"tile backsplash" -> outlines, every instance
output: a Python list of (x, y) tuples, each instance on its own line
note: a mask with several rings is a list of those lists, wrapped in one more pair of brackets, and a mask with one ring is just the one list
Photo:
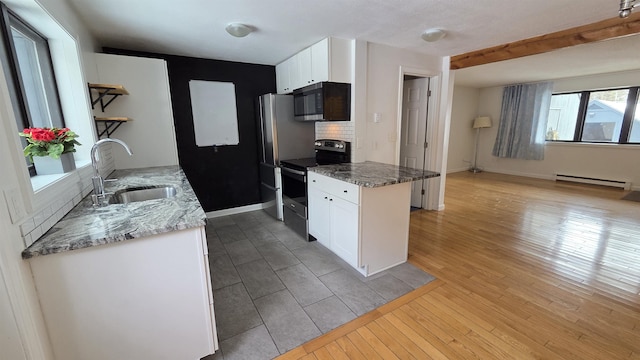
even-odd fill
[(355, 127), (353, 121), (344, 121), (340, 122), (315, 122), (315, 134), (316, 139), (331, 139), (347, 141), (353, 142), (355, 138)]
[(351, 158), (354, 159), (355, 149), (355, 124), (351, 121), (329, 122), (319, 122), (321, 121), (315, 123), (315, 135), (316, 139), (330, 139), (347, 141), (352, 143), (351, 148)]
[[(43, 235), (59, 221), (76, 205), (86, 196), (93, 191), (91, 178), (94, 170), (88, 171), (79, 168), (77, 171), (80, 176), (78, 186), (71, 186), (69, 191), (63, 192), (57, 195), (55, 199), (45, 206), (36, 211), (20, 224), (21, 235), (24, 242), (25, 248), (30, 246), (34, 242)], [(102, 146), (99, 152), (99, 157), (103, 160), (99, 163), (101, 175), (110, 174), (115, 168), (114, 160), (111, 154), (111, 149), (107, 146)], [(41, 190), (46, 192), (46, 189)]]
[(83, 197), (89, 194), (92, 190), (91, 186), (86, 186), (81, 193), (73, 195), (64, 195), (60, 197), (54, 202), (37, 212), (30, 218), (23, 222), (20, 226), (21, 235), (25, 244), (25, 248), (28, 247), (45, 233), (52, 227), (77, 204), (81, 201)]

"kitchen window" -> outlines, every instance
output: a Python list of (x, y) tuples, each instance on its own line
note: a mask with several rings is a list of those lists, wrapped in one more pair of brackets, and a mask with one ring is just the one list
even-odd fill
[[(0, 51), (0, 59), (7, 78), (13, 108), (17, 124), (19, 130), (30, 127), (65, 127), (47, 39), (25, 22), (6, 8), (5, 4), (0, 4), (1, 10), (0, 29), (2, 33), (2, 45)], [(33, 177), (38, 170), (26, 159), (29, 172)], [(21, 139), (24, 147), (27, 141)]]
[(640, 144), (640, 120), (639, 87), (629, 87), (603, 90), (592, 90), (570, 93), (556, 94), (552, 95), (546, 134), (546, 141), (633, 144)]

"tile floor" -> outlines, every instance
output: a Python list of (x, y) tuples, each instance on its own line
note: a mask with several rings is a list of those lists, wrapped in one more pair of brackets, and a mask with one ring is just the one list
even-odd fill
[(365, 278), (338, 257), (317, 242), (308, 242), (262, 211), (255, 211), (246, 213), (210, 219), (207, 226), (207, 234), (217, 328), (220, 345), (220, 351), (205, 360), (248, 360), (271, 359), (294, 348), (433, 280), (432, 276), (407, 263), (398, 266), (370, 277)]

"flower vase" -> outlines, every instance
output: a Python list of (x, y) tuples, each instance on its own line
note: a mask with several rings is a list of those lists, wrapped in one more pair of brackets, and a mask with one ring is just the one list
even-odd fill
[(75, 162), (74, 158), (73, 153), (63, 153), (58, 160), (48, 156), (40, 157), (33, 156), (33, 162), (35, 166), (37, 175), (42, 175), (61, 174), (69, 172), (75, 170)]

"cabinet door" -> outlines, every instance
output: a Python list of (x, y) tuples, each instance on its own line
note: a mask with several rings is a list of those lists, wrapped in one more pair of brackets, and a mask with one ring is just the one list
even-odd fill
[(314, 83), (326, 81), (329, 81), (329, 39), (327, 38), (315, 44), (310, 48), (311, 50), (310, 63), (311, 61), (310, 82), (308, 83)]
[(298, 77), (295, 83), (295, 88), (303, 87), (308, 85), (311, 83), (312, 73), (312, 65), (311, 67), (312, 60), (311, 56), (312, 56), (311, 48), (306, 48), (300, 52), (296, 55), (297, 61), (297, 65)]
[(283, 62), (276, 65), (276, 72), (277, 94), (286, 94), (292, 91), (290, 84), (290, 69), (291, 59), (288, 59)]
[(321, 244), (330, 249), (331, 249), (331, 245), (330, 238), (331, 234), (329, 230), (330, 222), (330, 208), (329, 195), (325, 192), (320, 190), (315, 187), (310, 186), (308, 189), (308, 206), (309, 228), (309, 233), (317, 239)]
[(358, 262), (358, 251), (359, 219), (359, 206), (334, 196), (330, 196), (330, 221), (331, 243), (331, 250), (356, 269)]
[[(203, 250), (202, 227), (164, 233), (103, 246), (32, 258), (30, 262), (45, 322), (56, 359), (70, 360), (75, 359), (107, 360), (120, 359), (196, 359), (215, 350), (210, 298)], [(63, 292), (60, 288), (60, 284), (65, 284)]]

